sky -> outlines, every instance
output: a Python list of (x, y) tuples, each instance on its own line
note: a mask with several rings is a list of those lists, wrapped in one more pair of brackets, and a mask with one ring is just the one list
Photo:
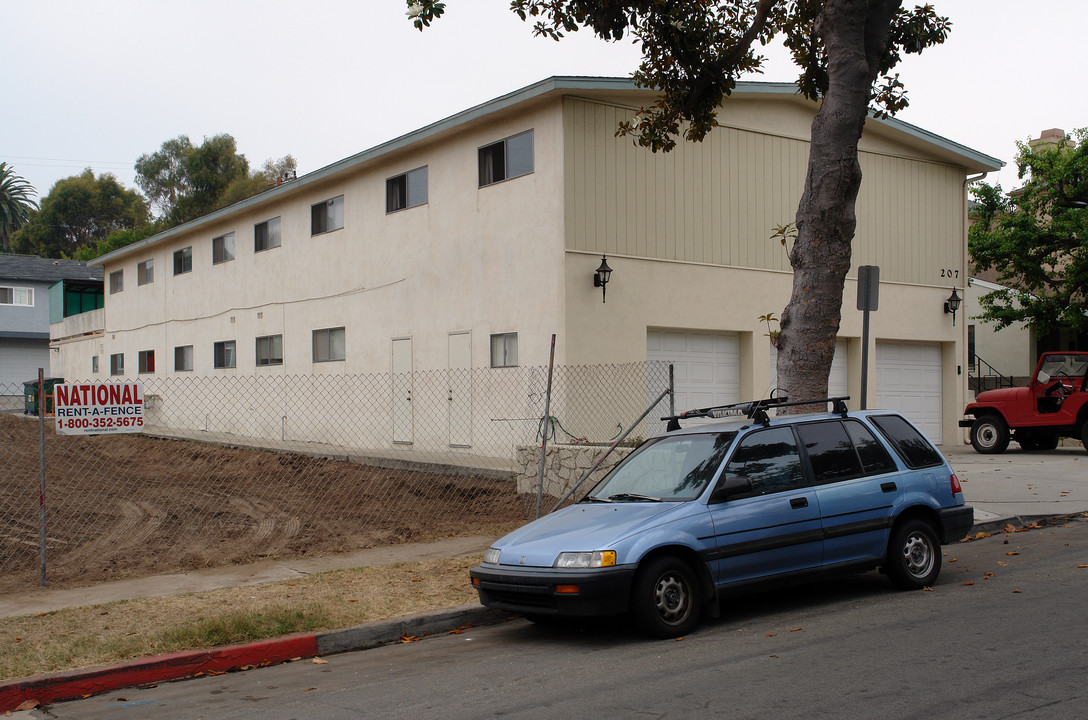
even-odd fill
[[(639, 51), (629, 40), (608, 44), (584, 30), (558, 42), (532, 36), (531, 29), (508, 10), (509, 0), (447, 0), (447, 15), (421, 34), (410, 24), (404, 0), (261, 0), (104, 0), (94, 3), (59, 0), (0, 0), (7, 102), (0, 116), (0, 156), (44, 196), (57, 180), (91, 169), (114, 174), (125, 186), (135, 188), (133, 165), (140, 155), (157, 151), (164, 141), (185, 134), (197, 145), (206, 137), (229, 132), (254, 169), (270, 158), (294, 155), (300, 176), (473, 106), (554, 75), (627, 76), (639, 65)], [(1008, 189), (1018, 186), (1014, 144), (1055, 126), (1068, 132), (1088, 125), (1088, 95), (1079, 82), (1084, 28), (1088, 26), (1088, 3), (1084, 0), (935, 0), (936, 9), (952, 19), (953, 30), (945, 44), (906, 58), (897, 69), (912, 104), (896, 117), (1008, 163), (1007, 168), (986, 178)], [(765, 72), (743, 79), (792, 82), (797, 76), (785, 52), (771, 47)]]

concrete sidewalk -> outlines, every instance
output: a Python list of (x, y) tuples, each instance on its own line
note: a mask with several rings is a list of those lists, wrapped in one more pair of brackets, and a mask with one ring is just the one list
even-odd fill
[[(86, 669), (0, 684), (0, 713), (13, 710), (28, 700), (44, 704), (123, 687), (190, 676), (198, 672), (216, 672), (376, 646), (397, 641), (404, 633), (418, 636), (454, 631), (467, 625), (478, 625), (500, 621), (507, 615), (470, 604), (469, 606), (323, 633), (299, 635), (244, 645), (141, 659), (111, 667)], [(1009, 524), (1019, 527), (1041, 520), (1088, 513), (1088, 454), (1078, 442), (1047, 452), (1022, 452), (1015, 446), (1001, 455), (979, 455), (969, 445), (942, 448), (961, 482), (967, 504), (975, 508), (974, 532), (999, 532)], [(477, 536), (380, 548), (322, 558), (265, 562), (252, 565), (214, 569), (110, 583), (74, 590), (39, 590), (0, 599), (0, 617), (31, 614), (71, 607), (144, 597), (162, 596), (233, 586), (285, 580), (325, 570), (464, 556), (482, 552), (494, 538)]]

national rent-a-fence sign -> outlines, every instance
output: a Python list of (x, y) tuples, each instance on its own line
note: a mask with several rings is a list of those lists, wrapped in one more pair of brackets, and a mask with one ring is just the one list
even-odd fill
[(55, 385), (54, 392), (56, 420), (56, 430), (58, 434), (86, 434), (140, 432), (144, 426), (144, 396), (142, 383), (74, 383)]

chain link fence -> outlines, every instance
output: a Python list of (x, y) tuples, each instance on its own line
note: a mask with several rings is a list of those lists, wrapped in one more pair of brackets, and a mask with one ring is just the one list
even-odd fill
[[(543, 435), (550, 447), (544, 473), (545, 513), (669, 387), (669, 368), (664, 362), (554, 368), (549, 417), (544, 418), (548, 368), (531, 367), (345, 376), (139, 377), (144, 389), (146, 426), (140, 434), (56, 435), (52, 419), (44, 420), (44, 454), (39, 418), (27, 414), (23, 385), (0, 388), (0, 594), (25, 590), (40, 584), (43, 510), (47, 584), (75, 586), (122, 578), (271, 559), (315, 555), (464, 534), (499, 534), (532, 518), (536, 511)], [(624, 446), (665, 429), (658, 418), (668, 412), (667, 397), (629, 434)], [(583, 486), (583, 490), (625, 453), (620, 447)]]

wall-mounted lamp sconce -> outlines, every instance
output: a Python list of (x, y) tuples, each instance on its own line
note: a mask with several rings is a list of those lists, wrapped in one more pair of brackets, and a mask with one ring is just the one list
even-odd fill
[(944, 302), (944, 313), (952, 313), (953, 325), (955, 326), (956, 313), (960, 308), (962, 303), (962, 299), (958, 294), (956, 288), (953, 288), (952, 293)]
[(593, 286), (602, 288), (602, 303), (605, 303), (606, 286), (610, 280), (612, 270), (607, 263), (606, 256), (602, 254), (602, 260), (600, 266), (596, 269), (593, 280)]

